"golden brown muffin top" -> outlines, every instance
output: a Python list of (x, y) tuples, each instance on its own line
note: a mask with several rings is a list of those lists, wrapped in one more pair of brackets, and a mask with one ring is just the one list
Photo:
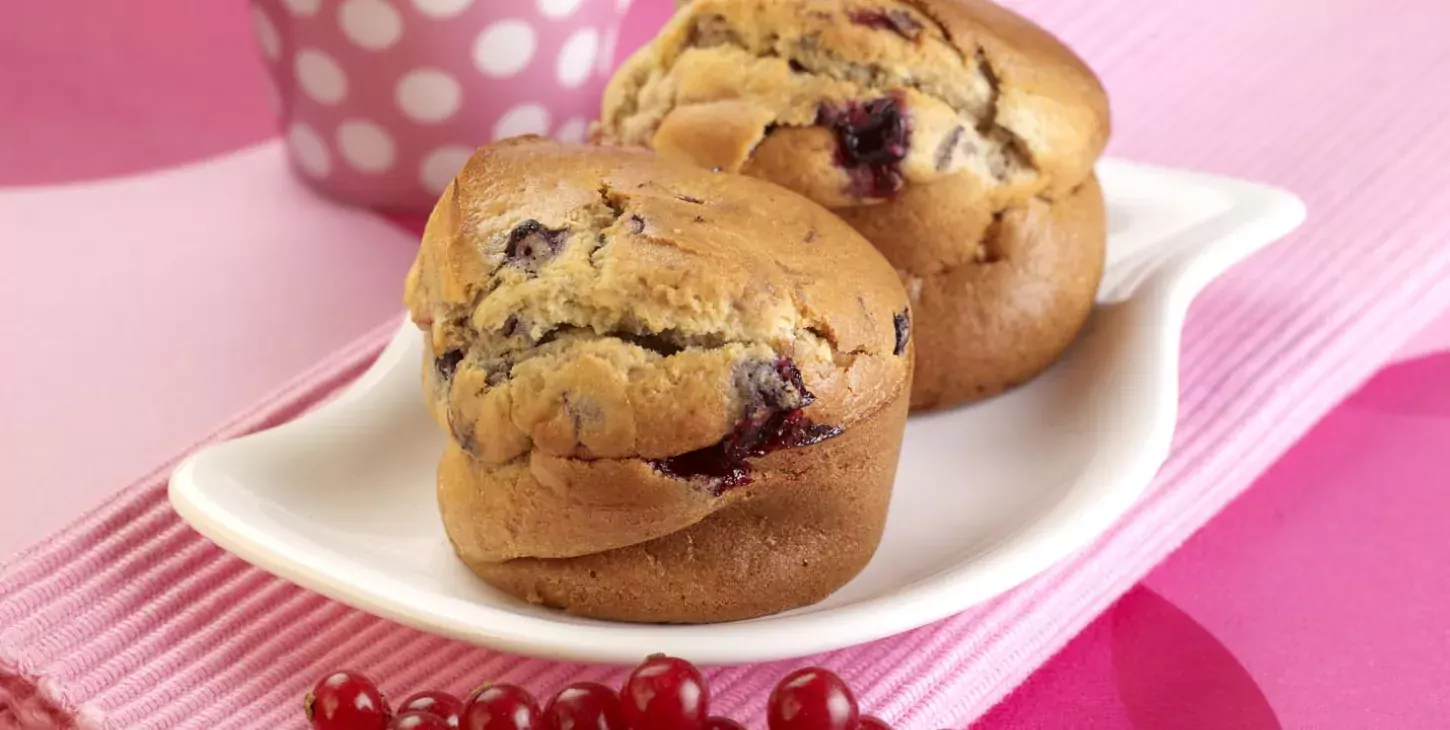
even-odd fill
[(1107, 99), (1095, 75), (1068, 49), (1041, 28), (985, 0), (695, 0), (682, 8), (652, 43), (632, 56), (607, 88), (598, 136), (603, 140), (643, 146), (705, 166), (740, 171), (777, 182), (833, 208), (889, 198), (907, 184), (927, 183), (955, 173), (972, 172), (995, 187), (1055, 198), (1085, 181), (1110, 131)]
[(822, 436), (874, 413), (905, 387), (910, 371), (907, 298), (892, 268), (857, 232), (815, 204), (770, 183), (668, 162), (644, 152), (561, 144), (536, 138), (515, 138), (479, 150), (446, 190), (428, 222), (419, 256), (408, 277), (406, 300), (414, 321), (426, 331), (431, 362), (424, 367), (436, 419), (483, 465), (501, 465), (526, 456), (574, 459), (665, 459), (719, 444), (758, 414), (803, 413)]

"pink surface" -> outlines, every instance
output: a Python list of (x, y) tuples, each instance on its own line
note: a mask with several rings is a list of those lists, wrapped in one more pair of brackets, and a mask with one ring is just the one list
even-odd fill
[[(1433, 445), (1444, 438), (1434, 395), (1450, 373), (1443, 360), (1388, 374), (1370, 393), (1397, 405), (1383, 412), (1362, 397), (1343, 408), (1243, 499), (981, 724), (986, 727), (1090, 727), (1174, 727), (1158, 707), (1184, 697), (1249, 697), (1257, 686), (1284, 727), (1441, 727), (1444, 713), (1446, 599), (1431, 592), (1447, 552), (1433, 519), (1444, 512)], [(0, 227), (0, 269), (6, 306), (5, 341), (46, 346), (6, 351), (0, 498), (0, 553), (16, 549), (61, 523), (261, 393), (396, 308), (391, 278), (411, 253), (395, 234), (299, 196), (269, 222), (251, 217), (186, 238), (167, 230), (123, 238), (55, 202), (93, 190), (40, 192), (19, 211), (0, 198), (0, 216), (29, 228)], [(1016, 2), (1062, 33), (1103, 70), (1119, 111), (1116, 151), (1133, 157), (1260, 177), (1296, 186), (1320, 216), (1305, 237), (1323, 250), (1358, 237), (1361, 252), (1403, 250), (1445, 240), (1433, 217), (1447, 208), (1442, 184), (1391, 195), (1394, 180), (1443, 180), (1443, 140), (1426, 135), (1442, 116), (1444, 95), (1418, 93), (1405, 79), (1445, 78), (1446, 54), (1434, 35), (1446, 7), (1421, 2), (1418, 13), (1388, 14), (1365, 2), (1218, 3)], [(270, 135), (265, 89), (241, 10), (200, 11), (180, 0), (130, 7), (97, 0), (0, 5), (0, 98), (18, 100), (0, 116), (0, 183), (39, 183), (157, 168), (240, 147)], [(50, 690), (133, 716), (155, 717), (148, 683), (192, 659), (183, 643), (155, 661), (165, 637), (117, 649), (100, 665), (87, 663), (70, 626), (31, 648), (37, 666), (62, 668)], [(1247, 310), (1313, 323), (1351, 303), (1363, 314), (1380, 302), (1356, 299), (1355, 278), (1312, 296), (1283, 278), (1245, 270), (1214, 291), (1218, 308), (1199, 307), (1193, 324), (1202, 333), (1245, 336), (1207, 326), (1214, 314)], [(939, 690), (920, 710), (893, 705), (916, 726), (988, 701), (963, 685), (905, 681), (899, 653), (874, 646), (847, 662), (882, 693)], [(1298, 339), (1286, 364), (1348, 385), (1370, 365), (1336, 344), (1348, 332), (1387, 346), (1416, 324), (1407, 319), (1336, 323), (1335, 339)], [(375, 664), (403, 685), (450, 661), (440, 675), (456, 684), (507, 661), (424, 639), (439, 665), (408, 665), (409, 652)], [(182, 570), (209, 564), (242, 589), (270, 585), (205, 550), (147, 536), (159, 551), (180, 550)], [(1304, 422), (1328, 404), (1328, 392), (1290, 390), (1309, 404), (1291, 419), (1240, 373), (1216, 385), (1252, 395), (1267, 417)], [(380, 623), (325, 605), (300, 620), (309, 599), (285, 605), (303, 626), (335, 625), (377, 639)], [(293, 697), (296, 687), (205, 685), (227, 704), (251, 696)], [(274, 683), (293, 669), (335, 665), (339, 656), (310, 649), (264, 676)], [(224, 665), (269, 666), (231, 644), (205, 656)], [(1403, 305), (1421, 294), (1420, 315), (1442, 304), (1437, 290), (1378, 293)], [(218, 338), (179, 359), (173, 343), (191, 328)], [(1154, 645), (1190, 652), (1175, 672), (1155, 669)], [(77, 257), (75, 288), (49, 286), (64, 256)], [(1365, 265), (1397, 265), (1407, 287), (1426, 266), (1368, 256)], [(723, 675), (737, 703), (758, 689), (736, 670)], [(128, 223), (157, 214), (116, 199), (108, 209)], [(98, 615), (117, 616), (139, 596), (114, 592)], [(1233, 476), (1241, 480), (1274, 452), (1259, 448)], [(62, 210), (40, 235), (28, 210)], [(1420, 352), (1447, 342), (1443, 323), (1414, 347)], [(536, 677), (543, 668), (528, 662), (509, 676)], [(1252, 59), (1255, 73), (1242, 72), (1222, 59)], [(182, 191), (218, 205), (216, 189)], [(317, 236), (291, 237), (294, 226), (319, 226)], [(265, 170), (238, 178), (267, 189)], [(1356, 53), (1315, 56), (1321, 49), (1351, 46)], [(1057, 642), (1080, 624), (1050, 627)], [(1304, 332), (1280, 327), (1275, 336), (1304, 338)], [(1191, 407), (1213, 405), (1189, 389)], [(190, 620), (173, 608), (178, 635)], [(1272, 252), (1254, 265), (1285, 262)], [(1346, 417), (1335, 439), (1322, 434)], [(1388, 121), (1374, 109), (1396, 109)]]
[(105, 0), (44, 0), (0, 3), (0, 125), (0, 185), (58, 183), (166, 167), (258, 143), (274, 134), (274, 124), (246, 5), (240, 2), (200, 3), (189, 0), (148, 0), (134, 3)]
[[(1443, 728), (1450, 717), (1450, 605), (1442, 581), (1450, 550), (1442, 516), (1450, 512), (1450, 463), (1443, 447), (1450, 442), (1450, 357), (1448, 353), (1391, 366), (1329, 416), (1235, 503), (976, 726), (984, 729), (1059, 728), (1063, 717), (1074, 717), (1073, 728), (1213, 730), (1220, 728)], [(1248, 682), (1264, 694), (1280, 724), (1226, 724), (1222, 708), (1246, 706), (1240, 691), (1232, 703), (1214, 702)], [(1123, 660), (1147, 651), (1172, 658), (1207, 642), (1218, 646), (1158, 672), (1137, 672)], [(1187, 617), (1173, 622), (1142, 615), (1144, 601), (1162, 606)], [(1174, 721), (1132, 724), (1129, 719), (1167, 707)]]
[[(619, 681), (620, 670), (520, 660), (423, 635), (347, 609), (246, 566), (185, 529), (164, 502), (164, 466), (97, 512), (0, 571), (0, 699), (9, 702), (11, 727), (156, 728), (299, 728), (295, 699), (318, 673), (346, 663), (376, 674), (397, 693), (432, 685), (460, 691), (484, 678), (526, 683), (545, 692), (577, 680)], [(1018, 697), (1030, 698), (1042, 682), (1062, 681), (1060, 664), (1078, 673), (1041, 702), (1011, 701), (983, 722), (986, 727), (1060, 727), (1064, 715), (1076, 718), (1072, 727), (1173, 728), (1278, 728), (1282, 711), (1221, 640), (1180, 608), (1149, 589), (1138, 589), (1117, 603), (1106, 626), (1100, 621)], [(955, 713), (998, 670), (1029, 660), (1013, 654), (974, 673), (961, 666), (997, 642), (1031, 645), (1020, 624), (995, 617), (989, 608), (893, 639), (810, 659), (834, 667), (859, 688), (866, 706), (903, 725), (929, 727), (962, 721)], [(1421, 553), (1409, 569), (1437, 568), (1448, 550), (1434, 545), (1440, 496), (1425, 501), (1424, 490), (1411, 490), (1409, 511), (1370, 507), (1361, 494), (1332, 501), (1344, 525), (1362, 527), (1388, 512), (1400, 512), (1393, 528), (1419, 527), (1389, 549), (1298, 584), (1344, 599), (1343, 577), (1372, 577), (1392, 589), (1382, 561), (1406, 557), (1406, 547)], [(395, 326), (390, 323), (234, 421), (213, 439), (278, 424), (317, 402), (364, 368)], [(1302, 705), (1312, 717), (1354, 717), (1353, 727), (1377, 726), (1391, 718), (1405, 720), (1394, 727), (1438, 727), (1412, 721), (1438, 715), (1440, 698), (1422, 696), (1437, 674), (1392, 694), (1365, 694), (1350, 714), (1314, 699), (1323, 679), (1316, 678)], [(768, 683), (799, 662), (711, 671), (718, 708), (758, 726)], [(1435, 642), (1385, 626), (1379, 633), (1406, 650), (1401, 658), (1417, 672), (1444, 672), (1444, 656)], [(1427, 402), (1413, 383), (1389, 385), (1376, 395), (1389, 411), (1450, 412), (1450, 395)], [(1040, 584), (1068, 585), (1070, 577), (1036, 581), (993, 607), (1018, 603), (1026, 622), (1043, 599), (1022, 598)], [(1325, 622), (1357, 626), (1371, 617), (1358, 608), (1373, 604), (1356, 595), (1349, 610), (1328, 612)], [(1343, 543), (1344, 531), (1332, 522), (1319, 543), (1290, 539), (1296, 555)], [(1289, 623), (1280, 624), (1317, 640), (1318, 652), (1348, 653), (1344, 643)], [(1282, 569), (1299, 569), (1292, 554), (1280, 567), (1255, 559), (1245, 563), (1274, 582)], [(1071, 574), (1104, 573), (1109, 565), (1076, 562)], [(1343, 439), (1356, 443), (1380, 424), (1349, 430)], [(1422, 485), (1435, 485), (1438, 472), (1405, 474)], [(1414, 617), (1434, 622), (1444, 604), (1432, 600), (1429, 614)], [(1312, 518), (1299, 491), (1289, 501)], [(1338, 666), (1352, 671), (1362, 666), (1347, 656)], [(1337, 464), (1315, 464), (1316, 471), (1333, 473)], [(1144, 507), (1166, 501), (1158, 491)]]
[(1397, 359), (1406, 360), (1414, 359), (1446, 350), (1450, 350), (1450, 316), (1445, 316), (1428, 326), (1403, 348), (1397, 354)]
[(280, 143), (272, 143), (230, 156), (142, 177), (56, 188), (0, 189), (0, 239), (11, 244), (0, 248), (0, 336), (7, 344), (0, 384), (0, 442), (7, 450), (1, 463), (0, 552), (10, 552), (51, 532), (134, 474), (139, 473), (234, 410), (263, 396), (282, 381), (402, 308), (398, 284), (416, 252), (415, 238), (368, 212), (338, 207), (318, 198), (287, 172)]

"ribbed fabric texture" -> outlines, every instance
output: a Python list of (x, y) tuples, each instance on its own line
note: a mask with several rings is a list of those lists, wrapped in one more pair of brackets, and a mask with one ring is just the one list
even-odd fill
[[(1450, 110), (1449, 3), (1414, 0), (1394, 10), (1367, 0), (1025, 0), (1014, 4), (1060, 33), (1101, 71), (1115, 99), (1119, 155), (1266, 180), (1303, 194), (1312, 213), (1304, 231), (1246, 263), (1209, 289), (1193, 308), (1183, 346), (1182, 413), (1173, 454), (1146, 496), (1116, 527), (1085, 551), (997, 600), (934, 625), (869, 645), (815, 657), (860, 689), (864, 705), (902, 728), (962, 727), (1002, 697), (1236, 495), (1415, 331), (1450, 305), (1450, 138), (1442, 124)], [(167, 463), (68, 529), (19, 556), (0, 572), (0, 728), (27, 727), (249, 729), (303, 728), (299, 700), (314, 676), (342, 665), (374, 673), (395, 694), (433, 686), (461, 691), (482, 680), (519, 682), (545, 693), (580, 678), (617, 682), (619, 670), (522, 659), (432, 637), (359, 613), (283, 582), (228, 556), (182, 525), (165, 503)], [(285, 421), (314, 404), (361, 372), (391, 329), (389, 324), (206, 439), (227, 438)], [(761, 728), (765, 695), (792, 663), (711, 671), (716, 708)]]

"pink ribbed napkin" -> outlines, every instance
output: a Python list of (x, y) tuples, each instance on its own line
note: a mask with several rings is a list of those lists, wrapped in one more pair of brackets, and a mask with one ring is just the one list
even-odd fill
[[(1159, 162), (1268, 180), (1302, 193), (1311, 208), (1311, 222), (1302, 233), (1250, 261), (1210, 288), (1193, 309), (1183, 345), (1182, 413), (1173, 455), (1138, 507), (1090, 548), (1007, 595), (948, 620), (891, 639), (814, 658), (861, 688), (864, 704), (902, 728), (962, 726), (997, 701), (1222, 507), (1409, 336), (1450, 305), (1449, 138), (1442, 125), (1450, 110), (1450, 45), (1443, 43), (1450, 3), (1416, 0), (1394, 12), (1361, 0), (1024, 0), (1014, 3), (1062, 34), (1102, 71), (1116, 102), (1118, 153)], [(617, 681), (618, 670), (521, 659), (425, 635), (365, 615), (287, 584), (223, 553), (183, 526), (164, 501), (165, 464), (62, 533), (32, 548), (0, 571), (0, 728), (33, 727), (250, 729), (301, 728), (299, 699), (314, 676), (343, 664), (376, 674), (396, 693), (434, 685), (459, 691), (483, 679), (519, 682), (546, 692), (577, 678)], [(360, 371), (383, 343), (389, 324), (206, 439), (230, 437), (284, 421), (325, 398)], [(760, 728), (764, 695), (787, 666), (720, 669), (711, 673), (719, 709)]]

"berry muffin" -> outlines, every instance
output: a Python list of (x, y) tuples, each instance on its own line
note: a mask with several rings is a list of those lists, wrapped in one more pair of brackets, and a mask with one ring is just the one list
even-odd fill
[(427, 333), (423, 383), (432, 414), (449, 437), (438, 472), (438, 498), (447, 534), (461, 559), (486, 582), (519, 598), (591, 617), (638, 622), (717, 622), (763, 615), (819, 601), (860, 572), (876, 548), (884, 522), (909, 402), (913, 352), (908, 298), (890, 265), (855, 231), (824, 209), (777, 185), (664, 160), (646, 152), (561, 144), (520, 137), (479, 150), (443, 195), (427, 225), (421, 251), (408, 277), (407, 300), (414, 322)]
[(1052, 35), (986, 0), (693, 0), (681, 9), (654, 42), (628, 60), (609, 85), (595, 136), (600, 142), (651, 147), (665, 157), (771, 180), (828, 207), (869, 238), (897, 270), (911, 297), (919, 337), (912, 406), (927, 410), (972, 400), (1026, 381), (1050, 365), (1075, 338), (1091, 308), (1102, 272), (1106, 235), (1102, 196), (1092, 171), (1109, 132), (1107, 100), (1094, 74)]

